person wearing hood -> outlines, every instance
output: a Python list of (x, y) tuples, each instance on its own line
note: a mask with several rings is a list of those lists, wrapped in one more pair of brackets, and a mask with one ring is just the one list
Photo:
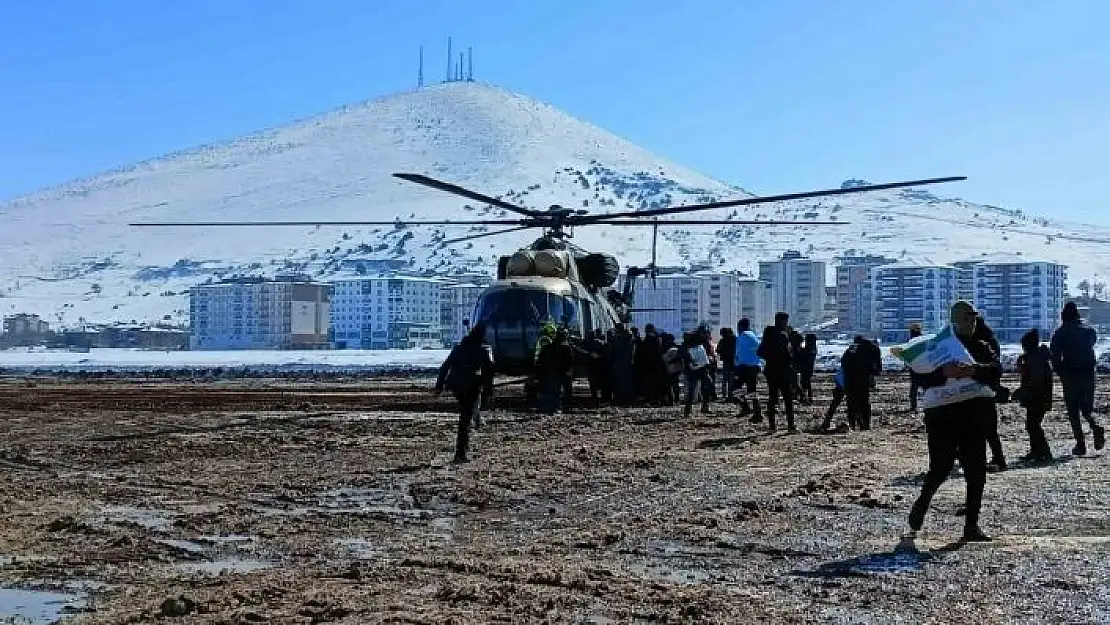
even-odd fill
[(1040, 342), (1040, 335), (1037, 329), (1031, 329), (1021, 338), (1022, 354), (1016, 362), (1021, 382), (1015, 396), (1017, 400), (1026, 410), (1026, 429), (1029, 436), (1030, 450), (1025, 460), (1032, 462), (1048, 462), (1052, 460), (1052, 454), (1042, 426), (1043, 419), (1051, 408), (1053, 397), (1053, 373), (1050, 350)]
[(764, 374), (767, 381), (769, 394), (767, 410), (768, 426), (772, 432), (777, 428), (775, 418), (780, 397), (784, 401), (788, 431), (795, 432), (794, 411), (794, 396), (795, 374), (790, 339), (789, 315), (783, 311), (775, 314), (775, 323), (765, 329), (756, 354), (765, 362)]
[(739, 322), (737, 328), (734, 363), (734, 368), (736, 375), (736, 386), (739, 390), (739, 398), (741, 406), (740, 418), (751, 415), (751, 423), (758, 423), (762, 421), (761, 408), (757, 392), (758, 382), (762, 362), (758, 354), (760, 343), (760, 337), (750, 328), (750, 319), (742, 318)]
[(440, 394), (447, 388), (451, 390), (457, 400), (460, 414), (459, 418), (454, 458), (455, 463), (466, 463), (471, 423), (478, 420), (479, 405), (483, 396), (492, 397), (492, 385), (494, 374), (493, 362), (485, 345), (485, 325), (480, 322), (474, 325), (470, 331), (450, 353), (440, 368), (435, 388), (435, 393)]
[[(963, 471), (966, 485), (964, 542), (984, 542), (992, 540), (980, 529), (979, 520), (986, 480), (986, 440), (985, 423), (995, 406), (993, 397), (972, 397), (953, 403), (925, 408), (924, 417), (929, 455), (929, 468), (919, 496), (912, 507), (908, 519), (911, 535), (915, 535), (921, 528), (935, 493), (948, 478), (958, 458)], [(1002, 376), (997, 354), (988, 342), (974, 338), (978, 315), (973, 306), (965, 301), (957, 301), (951, 308), (950, 318), (955, 336), (969, 353), (975, 364), (949, 363), (921, 377), (924, 389), (942, 386), (950, 379), (971, 380), (993, 387)]]
[(1050, 345), (1053, 367), (1061, 381), (1066, 409), (1076, 443), (1072, 455), (1081, 456), (1087, 453), (1086, 441), (1080, 416), (1090, 424), (1095, 450), (1101, 450), (1106, 442), (1104, 429), (1093, 415), (1097, 360), (1093, 349), (1098, 339), (1096, 331), (1084, 323), (1075, 302), (1068, 302), (1064, 307), (1061, 314), (1062, 325), (1054, 332)]

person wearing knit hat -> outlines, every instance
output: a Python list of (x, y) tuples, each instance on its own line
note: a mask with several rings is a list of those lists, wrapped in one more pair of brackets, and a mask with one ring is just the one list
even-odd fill
[(1095, 450), (1101, 450), (1105, 443), (1105, 431), (1093, 414), (1097, 360), (1093, 349), (1098, 339), (1096, 331), (1084, 323), (1075, 302), (1067, 302), (1061, 313), (1062, 325), (1054, 332), (1050, 345), (1053, 367), (1061, 381), (1066, 409), (1076, 442), (1072, 455), (1082, 456), (1087, 453), (1086, 441), (1080, 416), (1090, 424)]

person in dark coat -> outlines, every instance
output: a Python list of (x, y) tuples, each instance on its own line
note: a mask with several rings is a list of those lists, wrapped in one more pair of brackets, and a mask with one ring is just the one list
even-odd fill
[(466, 463), (471, 422), (476, 420), (483, 395), (491, 398), (494, 369), (490, 354), (484, 345), (485, 335), (485, 326), (480, 322), (474, 325), (470, 331), (450, 353), (440, 368), (435, 388), (436, 393), (441, 394), (446, 387), (451, 390), (457, 400), (460, 413), (457, 432), (454, 463)]
[(612, 344), (613, 352), (612, 360), (615, 400), (618, 406), (627, 407), (632, 405), (635, 399), (634, 395), (633, 366), (635, 347), (634, 338), (625, 325), (619, 324), (615, 330)]
[(681, 351), (675, 340), (674, 334), (664, 333), (661, 336), (662, 357), (664, 365), (665, 379), (663, 387), (665, 405), (670, 406), (676, 405), (681, 400), (680, 383), (683, 371), (683, 365)]
[(1026, 409), (1026, 429), (1029, 436), (1030, 450), (1025, 460), (1033, 462), (1047, 462), (1052, 460), (1052, 454), (1042, 426), (1043, 419), (1051, 408), (1053, 397), (1053, 371), (1051, 363), (1051, 353), (1047, 346), (1041, 344), (1038, 330), (1032, 329), (1021, 338), (1023, 352), (1016, 362), (1021, 382), (1015, 395), (1018, 401)]
[[(991, 453), (991, 459), (988, 463), (987, 468), (989, 472), (1001, 472), (1007, 468), (1004, 452), (999, 433), (999, 418), (998, 403), (1005, 403), (1009, 401), (1010, 391), (1001, 384), (1000, 378), (990, 386), (997, 393), (993, 408), (986, 417), (985, 429), (987, 440)], [(1000, 351), (1000, 346), (993, 332), (982, 317), (976, 313), (976, 326), (972, 338), (988, 343), (998, 360), (997, 365), (1001, 371)]]
[(550, 415), (560, 410), (570, 411), (572, 399), (570, 395), (573, 379), (574, 350), (569, 341), (569, 336), (564, 328), (558, 328), (552, 342), (544, 346), (538, 355), (537, 364), (540, 382), (541, 402), (543, 411)]
[(841, 358), (841, 368), (844, 374), (845, 392), (847, 406), (849, 426), (854, 429), (867, 430), (871, 428), (872, 409), (870, 399), (871, 386), (873, 378), (882, 371), (881, 351), (878, 345), (862, 336), (857, 335), (852, 344)]
[(808, 404), (812, 404), (813, 398), (812, 380), (818, 353), (817, 335), (813, 333), (807, 333), (804, 337), (804, 342), (801, 347), (797, 350), (799, 375), (799, 384), (802, 395), (802, 400)]
[(607, 369), (609, 368), (608, 351), (603, 332), (599, 329), (595, 329), (582, 343), (582, 349), (587, 354), (588, 360), (587, 375), (592, 400), (595, 406), (600, 406), (602, 401), (608, 401), (605, 385), (606, 385)]
[[(909, 369), (910, 383), (910, 412), (916, 412), (918, 407), (918, 402), (921, 386), (920, 382), (921, 378), (920, 374), (915, 373), (912, 369)], [(921, 324), (915, 323), (909, 326), (909, 336), (910, 340), (923, 336), (923, 330)]]
[(788, 431), (796, 431), (794, 420), (793, 390), (794, 382), (794, 366), (789, 337), (789, 314), (780, 311), (775, 317), (775, 325), (765, 328), (757, 353), (764, 362), (764, 373), (768, 386), (769, 397), (767, 409), (768, 424), (771, 431), (777, 429), (775, 420), (779, 398), (784, 400)]
[(736, 335), (730, 327), (725, 327), (720, 329), (720, 338), (717, 344), (716, 349), (722, 380), (721, 384), (723, 400), (727, 402), (732, 400), (735, 377), (735, 363)]
[[(913, 534), (920, 530), (933, 497), (938, 489), (948, 478), (958, 457), (965, 476), (966, 490), (964, 541), (983, 542), (992, 540), (980, 530), (979, 519), (986, 479), (986, 434), (984, 425), (995, 404), (992, 398), (975, 397), (954, 403), (926, 408), (924, 416), (929, 454), (929, 468), (919, 496), (911, 508), (908, 523)], [(950, 363), (922, 376), (922, 382), (925, 389), (944, 385), (948, 379), (971, 379), (989, 386), (996, 385), (1001, 376), (998, 357), (988, 342), (973, 338), (977, 317), (974, 307), (966, 301), (958, 301), (952, 306), (951, 319), (955, 335), (971, 356), (975, 364)]]
[(662, 403), (664, 375), (663, 368), (663, 353), (661, 340), (653, 324), (646, 324), (644, 330), (644, 335), (636, 352), (635, 357), (638, 385), (641, 390), (640, 394), (646, 402), (652, 405), (658, 405)]
[(804, 403), (804, 395), (800, 384), (801, 364), (801, 354), (804, 344), (804, 336), (792, 327), (788, 331), (789, 341), (794, 374), (792, 388), (795, 402)]
[(1081, 456), (1088, 452), (1080, 415), (1090, 424), (1095, 450), (1101, 450), (1106, 442), (1104, 429), (1093, 415), (1097, 360), (1094, 352), (1097, 336), (1095, 330), (1084, 323), (1074, 302), (1068, 302), (1061, 313), (1062, 324), (1053, 334), (1050, 345), (1053, 368), (1061, 380), (1067, 413), (1076, 441), (1072, 455)]
[(708, 352), (705, 346), (705, 337), (698, 331), (684, 334), (683, 346), (680, 350), (685, 376), (685, 391), (684, 416), (689, 417), (692, 412), (692, 406), (696, 396), (701, 398), (701, 412), (707, 415), (710, 411), (710, 399), (709, 388), (712, 383), (708, 375), (708, 370), (710, 365)]

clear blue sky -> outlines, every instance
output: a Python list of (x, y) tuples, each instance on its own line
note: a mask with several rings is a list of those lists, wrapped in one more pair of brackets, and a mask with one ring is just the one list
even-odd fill
[(227, 139), (335, 107), (414, 87), (418, 44), (424, 43), (429, 79), (442, 78), (446, 36), (475, 47), (476, 77), (544, 100), (703, 173), (765, 193), (836, 185), (849, 176), (878, 180), (963, 174), (972, 180), (944, 190), (971, 199), (1069, 219), (1110, 224), (1106, 155), (1110, 145), (1110, 3), (1103, 0), (927, 0), (764, 0), (700, 1), (614, 0), (433, 2), (413, 0), (195, 0), (182, 2), (56, 0), (2, 3), (0, 14), (0, 199), (201, 143)]

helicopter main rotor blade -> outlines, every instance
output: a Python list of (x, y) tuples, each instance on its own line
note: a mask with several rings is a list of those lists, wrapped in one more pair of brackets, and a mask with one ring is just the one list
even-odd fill
[(444, 244), (454, 244), (480, 238), (499, 235), (533, 228), (538, 226), (525, 225), (523, 226), (476, 234), (443, 241)]
[(966, 180), (966, 176), (945, 177), (877, 184), (846, 188), (841, 188), (756, 197), (699, 204), (646, 210), (583, 216), (574, 218), (570, 223), (577, 226), (598, 223), (609, 223), (609, 220), (630, 217), (640, 218), (683, 213), (712, 209), (820, 197), (832, 196), (943, 183)]
[(522, 215), (535, 218), (543, 217), (544, 213), (509, 203), (496, 198), (475, 192), (454, 184), (438, 180), (421, 174), (405, 173), (393, 173), (394, 177), (480, 202), (494, 206)]
[(686, 219), (650, 221), (644, 220), (619, 219), (612, 221), (606, 221), (590, 224), (578, 224), (579, 226), (588, 225), (643, 226), (654, 227), (687, 225), (755, 225), (776, 226), (795, 225), (799, 226), (812, 225), (849, 225), (851, 222), (841, 221), (793, 221), (771, 220), (696, 220)]
[(431, 221), (289, 221), (285, 222), (273, 221), (243, 222), (159, 222), (131, 223), (127, 225), (134, 227), (245, 227), (268, 226), (298, 226), (302, 227), (331, 226), (381, 226), (386, 225), (419, 226), (481, 225), (518, 225), (524, 223), (528, 220), (477, 220), (465, 221), (453, 220)]

